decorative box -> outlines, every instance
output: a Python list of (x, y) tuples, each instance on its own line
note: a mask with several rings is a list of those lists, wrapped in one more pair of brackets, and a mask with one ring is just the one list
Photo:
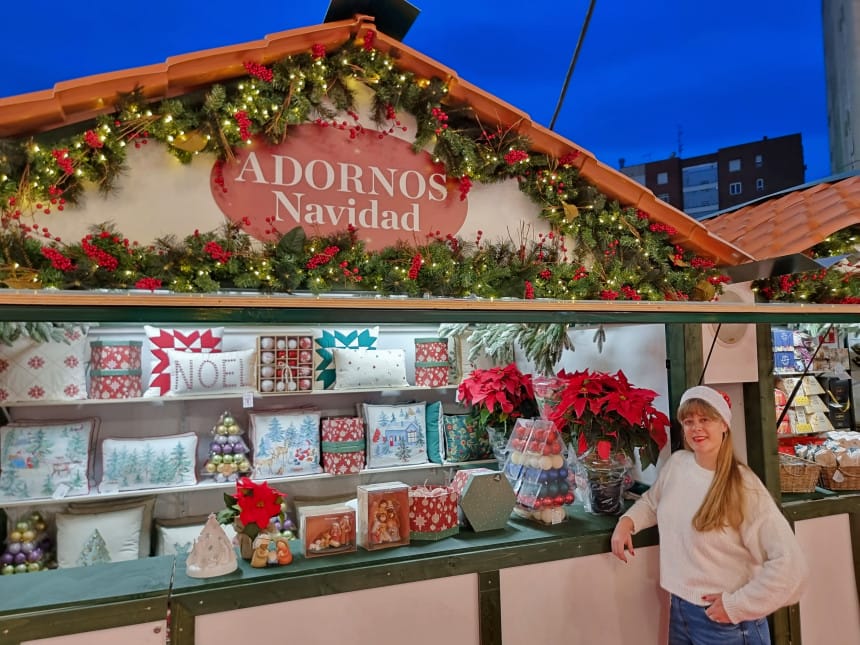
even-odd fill
[(305, 557), (309, 558), (356, 551), (356, 513), (354, 509), (342, 504), (332, 504), (328, 505), (308, 506), (299, 509), (299, 528)]
[(451, 485), (460, 496), (459, 518), (461, 523), (477, 532), (505, 528), (516, 503), (516, 496), (506, 476), (501, 472), (485, 468), (458, 470)]
[(257, 366), (257, 390), (263, 394), (280, 394), (294, 392), (307, 392), (313, 388), (313, 335), (308, 333), (270, 334), (258, 337), (257, 346), (258, 355)]
[(447, 365), (449, 363), (448, 346), (448, 342), (447, 338), (441, 337), (430, 337), (428, 338), (415, 338), (415, 360), (416, 364), (431, 362), (432, 363), (439, 362)]
[(357, 473), (363, 469), (365, 464), (365, 442), (364, 423), (362, 417), (333, 417), (321, 419), (321, 438), (322, 463), (324, 471), (334, 475)]
[(362, 485), (357, 486), (357, 536), (358, 544), (368, 550), (374, 550), (410, 544), (409, 497), (409, 486), (401, 482), (386, 482), (374, 484)]
[(771, 329), (772, 337), (773, 351), (793, 351), (794, 345), (794, 331), (787, 329)]
[(451, 486), (432, 487), (424, 486), (414, 486), (409, 489), (409, 510), (410, 540), (440, 540), (459, 533), (458, 512), (459, 495)]
[(90, 358), (90, 370), (135, 370), (139, 373), (141, 369), (141, 356), (142, 342), (125, 340), (95, 340), (90, 342), (91, 353)]
[(141, 369), (91, 369), (90, 374), (90, 380), (89, 399), (113, 399), (136, 398), (142, 396), (142, 380)]
[(774, 370), (777, 374), (797, 371), (795, 361), (795, 354), (793, 350), (791, 351), (776, 351), (773, 353), (774, 361)]
[(449, 385), (449, 373), (450, 367), (448, 362), (416, 362), (415, 367), (415, 385), (426, 387), (443, 387)]

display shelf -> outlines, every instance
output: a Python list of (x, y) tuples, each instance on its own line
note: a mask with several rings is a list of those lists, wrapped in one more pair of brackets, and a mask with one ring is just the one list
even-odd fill
[(160, 405), (170, 403), (216, 400), (242, 400), (248, 393), (253, 394), (255, 403), (270, 400), (288, 400), (295, 397), (324, 395), (329, 396), (377, 393), (394, 394), (398, 392), (424, 392), (441, 390), (448, 391), (456, 389), (457, 385), (452, 384), (445, 386), (434, 387), (418, 386), (406, 386), (394, 388), (361, 388), (318, 390), (284, 393), (269, 393), (263, 394), (254, 389), (243, 389), (239, 391), (207, 395), (189, 395), (103, 399), (85, 399), (42, 401), (12, 401), (1, 403), (0, 410), (29, 407), (67, 407), (99, 405), (134, 404)]
[[(57, 498), (34, 498), (5, 500), (0, 503), (0, 508), (31, 507), (54, 505), (61, 505), (69, 503), (81, 503), (146, 496), (159, 496), (179, 493), (183, 494), (222, 490), (231, 490), (235, 488), (235, 482), (218, 483), (207, 479), (203, 479), (194, 485), (166, 487), (104, 492), (98, 492), (98, 486), (93, 487), (89, 494)], [(486, 466), (497, 463), (495, 459), (464, 462), (450, 462), (439, 464), (430, 462), (400, 466), (362, 469), (359, 473), (340, 475), (334, 475), (323, 472), (289, 476), (271, 477), (264, 479), (272, 486), (315, 480), (329, 480), (356, 477), (360, 480), (376, 476), (408, 471), (441, 471), (466, 467)]]

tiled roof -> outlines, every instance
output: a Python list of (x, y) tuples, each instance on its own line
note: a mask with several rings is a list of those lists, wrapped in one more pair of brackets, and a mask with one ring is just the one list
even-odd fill
[[(154, 101), (186, 94), (213, 84), (246, 75), (245, 60), (268, 65), (287, 56), (308, 51), (316, 43), (332, 48), (375, 27), (369, 16), (357, 16), (353, 19), (276, 33), (254, 42), (196, 52), (170, 58), (164, 63), (90, 76), (58, 83), (53, 89), (0, 99), (0, 137), (17, 137), (78, 123), (112, 111), (117, 95), (139, 88), (147, 99)], [(528, 115), (457, 76), (455, 72), (394, 39), (378, 33), (373, 45), (396, 59), (399, 66), (421, 77), (439, 77), (448, 82), (450, 99), (468, 103), (482, 120), (510, 127), (530, 139), (534, 150), (556, 157), (577, 149), (581, 175), (609, 197), (647, 212), (655, 220), (671, 226), (678, 232), (674, 241), (704, 255), (715, 258), (719, 264), (734, 265), (754, 259), (751, 255), (713, 234), (704, 225), (657, 198), (650, 190), (596, 159), (594, 155), (561, 136), (533, 122)]]
[(712, 233), (742, 248), (759, 259), (804, 252), (825, 239), (834, 232), (860, 223), (860, 174), (843, 178), (835, 178), (823, 181), (806, 188), (800, 188), (717, 216), (703, 222)]

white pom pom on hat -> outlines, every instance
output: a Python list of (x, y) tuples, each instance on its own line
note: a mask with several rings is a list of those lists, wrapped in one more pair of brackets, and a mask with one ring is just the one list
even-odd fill
[(716, 410), (729, 427), (731, 426), (731, 419), (732, 415), (729, 397), (723, 393), (710, 387), (701, 385), (692, 387), (685, 391), (681, 398), (679, 405), (683, 405), (686, 401), (693, 399), (698, 399), (704, 401)]

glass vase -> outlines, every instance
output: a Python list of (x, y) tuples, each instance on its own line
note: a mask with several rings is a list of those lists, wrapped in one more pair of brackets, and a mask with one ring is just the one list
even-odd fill
[(619, 515), (624, 511), (623, 494), (626, 489), (627, 476), (631, 463), (629, 458), (622, 453), (615, 452), (611, 453), (604, 459), (599, 456), (596, 449), (592, 447), (577, 458), (576, 465), (576, 476), (577, 488), (582, 500), (586, 511), (594, 514)]

